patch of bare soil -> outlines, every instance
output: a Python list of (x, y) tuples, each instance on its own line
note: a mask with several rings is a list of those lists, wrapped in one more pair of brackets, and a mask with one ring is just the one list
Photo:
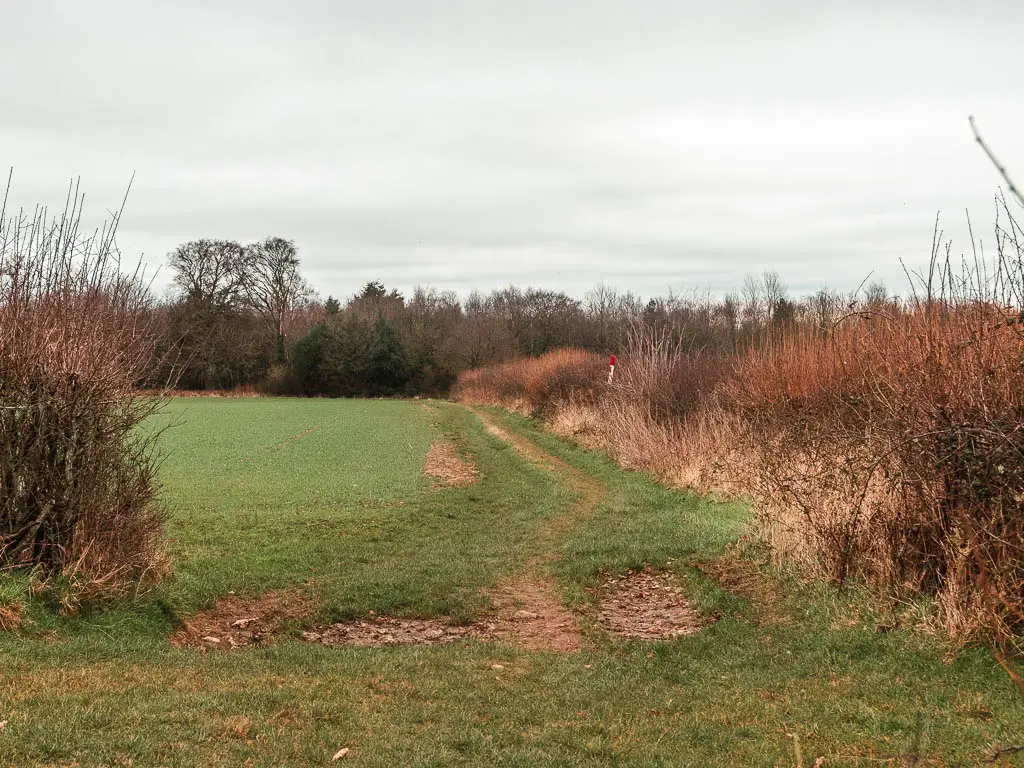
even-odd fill
[(174, 633), (170, 639), (172, 644), (184, 647), (231, 649), (270, 644), (286, 620), (300, 619), (309, 613), (308, 606), (302, 594), (292, 591), (282, 592), (272, 592), (255, 599), (242, 599), (232, 595), (220, 598), (213, 608), (199, 612), (190, 618), (182, 629)]
[(426, 619), (402, 619), (373, 615), (364, 620), (331, 624), (302, 634), (305, 640), (334, 647), (345, 646), (426, 645), (453, 643), (473, 637), (486, 638), (487, 634), (482, 627), (477, 625), (463, 626), (452, 625), (440, 620)]
[(347, 646), (429, 645), (450, 643), (473, 639), (485, 641), (501, 640), (513, 643), (525, 649), (571, 652), (580, 650), (580, 630), (576, 616), (565, 609), (552, 585), (544, 581), (519, 581), (501, 587), (492, 593), (497, 612), (474, 624), (461, 626), (436, 619), (402, 619), (372, 614), (363, 620), (335, 623), (302, 633), (305, 640), (334, 647)]
[(491, 595), (497, 609), (496, 614), (487, 620), (486, 629), (494, 637), (512, 642), (525, 649), (567, 652), (579, 651), (581, 643), (580, 627), (576, 616), (565, 608), (555, 587), (548, 581), (538, 579), (511, 582), (496, 589)]
[(478, 478), (478, 472), (476, 468), (459, 456), (455, 445), (450, 442), (440, 442), (432, 444), (429, 449), (423, 474), (436, 478), (441, 486), (464, 486), (474, 483)]
[(688, 603), (680, 588), (670, 583), (667, 578), (646, 567), (643, 571), (628, 572), (625, 576), (608, 579), (599, 591), (600, 598), (599, 621), (606, 630), (620, 636), (656, 640), (692, 634), (699, 630), (702, 625), (699, 615)]

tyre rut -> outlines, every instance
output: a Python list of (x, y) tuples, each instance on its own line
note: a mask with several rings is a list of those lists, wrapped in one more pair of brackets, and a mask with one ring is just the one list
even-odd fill
[(488, 594), (497, 610), (492, 625), (496, 636), (531, 650), (578, 651), (582, 645), (578, 615), (565, 608), (563, 596), (553, 577), (552, 570), (558, 559), (557, 546), (579, 522), (594, 513), (606, 495), (606, 489), (600, 482), (521, 435), (512, 433), (500, 426), (491, 415), (477, 408), (468, 407), (489, 433), (509, 444), (526, 461), (555, 476), (576, 494), (577, 498), (566, 512), (545, 521), (535, 531), (539, 552), (525, 561), (518, 572), (503, 581)]

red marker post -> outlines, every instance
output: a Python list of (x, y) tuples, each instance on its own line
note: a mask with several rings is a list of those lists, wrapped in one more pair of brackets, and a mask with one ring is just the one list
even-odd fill
[(608, 384), (612, 384), (613, 380), (616, 361), (616, 357), (613, 353), (610, 357), (610, 363), (608, 380)]

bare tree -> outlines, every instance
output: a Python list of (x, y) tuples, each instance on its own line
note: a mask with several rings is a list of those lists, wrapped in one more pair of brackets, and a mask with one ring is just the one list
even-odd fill
[(831, 291), (826, 288), (822, 288), (814, 294), (806, 298), (803, 303), (804, 319), (812, 328), (818, 331), (824, 331), (832, 328), (841, 315), (844, 307), (847, 303), (842, 295)]
[(181, 301), (174, 314), (172, 336), (181, 353), (175, 378), (186, 386), (224, 386), (225, 351), (240, 348), (235, 338), (238, 328), (238, 311), (244, 300), (244, 269), (245, 249), (237, 242), (228, 240), (200, 239), (181, 244), (168, 255), (168, 261), (174, 273), (173, 282), (181, 294)]
[(735, 347), (740, 320), (740, 312), (741, 302), (739, 297), (734, 293), (727, 293), (724, 298), (715, 311), (717, 322), (724, 327), (727, 337), (730, 349)]
[(311, 298), (313, 291), (300, 273), (296, 247), (294, 241), (278, 237), (269, 237), (245, 248), (243, 275), (243, 287), (248, 304), (263, 317), (276, 339), (276, 352), (279, 362), (286, 360), (285, 325), (291, 313)]
[(787, 300), (787, 290), (778, 272), (772, 271), (765, 271), (762, 276), (767, 317), (769, 323), (774, 320), (780, 309)]
[(586, 293), (584, 301), (585, 312), (596, 326), (596, 344), (603, 351), (607, 350), (611, 342), (611, 330), (616, 317), (620, 297), (615, 289), (607, 286), (604, 282), (600, 282), (592, 289)]
[(742, 315), (744, 323), (752, 327), (759, 327), (764, 320), (764, 307), (762, 287), (761, 282), (753, 275), (748, 273), (745, 277), (741, 288), (742, 304)]
[(225, 240), (201, 239), (180, 245), (168, 256), (169, 264), (175, 273), (174, 282), (184, 293), (186, 301), (211, 310), (216, 314), (238, 303), (242, 296), (245, 250), (238, 242)]

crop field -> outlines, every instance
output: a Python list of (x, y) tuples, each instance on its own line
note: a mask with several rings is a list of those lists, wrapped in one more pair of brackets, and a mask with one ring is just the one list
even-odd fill
[(534, 422), (496, 410), (432, 401), (189, 398), (172, 400), (148, 425), (159, 437), (169, 573), (156, 589), (101, 612), (67, 618), (30, 592), (28, 576), (0, 575), (0, 605), (24, 602), (20, 630), (0, 632), (0, 764), (16, 766), (207, 766), (358, 765), (659, 766), (1024, 765), (1024, 699), (985, 648), (953, 651), (938, 634), (921, 630), (912, 605), (900, 614), (880, 614), (854, 587), (841, 592), (770, 569), (746, 537), (749, 508), (666, 489), (644, 474), (622, 470), (604, 454), (582, 450), (542, 431)]

